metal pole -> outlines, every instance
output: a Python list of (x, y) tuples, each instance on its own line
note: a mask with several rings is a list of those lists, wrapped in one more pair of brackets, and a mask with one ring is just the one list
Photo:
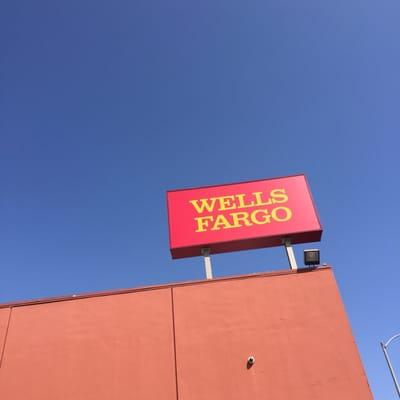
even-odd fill
[(212, 269), (210, 255), (210, 249), (208, 248), (203, 248), (201, 251), (201, 252), (204, 257), (205, 270), (206, 274), (206, 279), (212, 279), (213, 277), (212, 273)]
[(396, 334), (398, 335), (395, 335), (386, 342), (387, 343), (382, 342), (380, 343), (385, 357), (387, 363), (393, 380), (395, 385), (396, 390), (399, 397), (400, 397), (400, 387), (395, 374), (389, 355), (387, 349), (390, 343), (397, 338), (400, 337), (400, 334)]
[(291, 245), (291, 243), (290, 239), (283, 239), (283, 243), (285, 247), (286, 252), (288, 259), (290, 267), (293, 270), (297, 270), (298, 268), (293, 249)]

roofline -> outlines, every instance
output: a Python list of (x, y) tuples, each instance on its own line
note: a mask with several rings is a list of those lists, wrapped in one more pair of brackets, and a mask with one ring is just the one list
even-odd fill
[(215, 278), (211, 280), (200, 280), (179, 282), (134, 288), (121, 289), (69, 295), (63, 296), (51, 297), (29, 300), (25, 300), (0, 304), (0, 309), (27, 306), (50, 303), (82, 299), (132, 293), (169, 288), (195, 285), (202, 284), (211, 284), (223, 281), (246, 279), (257, 277), (269, 277), (287, 275), (296, 275), (300, 273), (315, 272), (332, 269), (332, 266), (317, 266), (315, 267), (307, 267), (296, 270), (284, 270), (256, 273), (243, 275), (227, 276), (228, 277)]

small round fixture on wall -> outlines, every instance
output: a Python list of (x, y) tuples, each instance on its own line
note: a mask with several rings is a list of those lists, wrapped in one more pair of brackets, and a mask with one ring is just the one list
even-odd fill
[(255, 361), (255, 357), (253, 356), (249, 356), (247, 360), (247, 366), (250, 367), (253, 365), (254, 365)]

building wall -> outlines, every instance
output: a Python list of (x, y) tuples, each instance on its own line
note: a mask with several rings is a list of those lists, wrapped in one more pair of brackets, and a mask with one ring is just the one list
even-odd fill
[[(331, 269), (325, 268), (301, 273), (288, 272), (263, 274), (150, 288), (63, 300), (11, 306), (0, 310), (0, 345), (5, 334), (10, 310), (11, 314), (0, 373), (0, 398), (10, 400), (55, 400), (170, 399), (189, 400), (296, 399), (359, 400), (372, 398)], [(251, 355), (255, 357), (255, 364), (248, 368), (247, 359)]]
[[(2, 360), (3, 353), (5, 346), (5, 342), (8, 325), (9, 321), (10, 313), (10, 308), (2, 308), (4, 309), (0, 309), (0, 367), (1, 369)], [(0, 368), (0, 373), (1, 375), (1, 370)]]
[(159, 290), (81, 299), (82, 300), (57, 302), (13, 308), (2, 365), (0, 371), (0, 400), (49, 400), (150, 399), (176, 399), (175, 359), (171, 310), (171, 289), (167, 288)]

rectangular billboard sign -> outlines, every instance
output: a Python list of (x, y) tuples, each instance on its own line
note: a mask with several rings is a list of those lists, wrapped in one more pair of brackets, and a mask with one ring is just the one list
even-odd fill
[(311, 195), (305, 175), (296, 175), (286, 177), (196, 188), (167, 191), (170, 246), (172, 258), (179, 258), (199, 256), (203, 248), (209, 248), (211, 254), (276, 246), (281, 245), (283, 239), (290, 239), (292, 244), (319, 241), (322, 234), (322, 228)]

